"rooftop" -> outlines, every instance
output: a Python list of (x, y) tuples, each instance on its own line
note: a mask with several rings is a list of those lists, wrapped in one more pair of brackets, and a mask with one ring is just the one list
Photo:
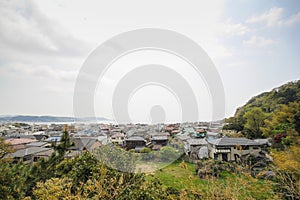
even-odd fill
[(13, 145), (25, 144), (37, 141), (35, 139), (21, 138), (8, 138), (10, 139), (6, 139), (5, 142), (10, 144)]
[(204, 139), (188, 139), (187, 142), (189, 144), (192, 146), (205, 145), (207, 145), (207, 141)]
[(14, 157), (20, 158), (23, 157), (27, 155), (30, 155), (38, 153), (45, 151), (51, 150), (50, 148), (36, 147), (30, 147), (28, 148), (19, 150), (9, 155), (9, 157), (15, 158)]
[(163, 135), (162, 136), (158, 135), (154, 136), (150, 139), (153, 140), (168, 140), (168, 137)]
[(24, 146), (38, 147), (40, 147), (48, 143), (46, 142), (30, 142), (32, 143), (28, 143)]
[(132, 136), (134, 137), (130, 137), (125, 140), (127, 141), (144, 141), (146, 140), (142, 137), (136, 136)]
[(246, 146), (253, 146), (258, 145), (260, 144), (252, 140), (245, 138), (218, 138), (220, 139), (216, 139), (208, 140), (208, 143), (218, 146), (235, 146), (239, 145)]

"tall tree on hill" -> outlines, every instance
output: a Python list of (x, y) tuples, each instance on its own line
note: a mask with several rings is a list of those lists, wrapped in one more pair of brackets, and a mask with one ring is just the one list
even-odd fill
[(63, 131), (63, 133), (61, 137), (60, 143), (59, 144), (55, 146), (55, 151), (56, 149), (60, 157), (64, 157), (65, 154), (69, 149), (72, 145), (71, 143), (69, 134), (67, 130)]
[(259, 108), (255, 107), (245, 113), (244, 118), (246, 119), (245, 128), (246, 129), (245, 132), (247, 137), (252, 139), (255, 138), (260, 138), (262, 137), (262, 133), (261, 128), (262, 128), (264, 124), (264, 120), (266, 119), (266, 114), (264, 113), (263, 112), (261, 108)]

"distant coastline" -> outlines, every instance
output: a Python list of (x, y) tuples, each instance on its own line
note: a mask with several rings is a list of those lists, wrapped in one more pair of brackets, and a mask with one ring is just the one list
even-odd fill
[(0, 115), (0, 122), (14, 122), (33, 123), (48, 123), (46, 124), (55, 123), (78, 123), (85, 122), (83, 123), (96, 122), (109, 122), (112, 120), (103, 117), (99, 117), (95, 118), (91, 117), (78, 118), (72, 117), (67, 117), (47, 116), (39, 116), (21, 115)]

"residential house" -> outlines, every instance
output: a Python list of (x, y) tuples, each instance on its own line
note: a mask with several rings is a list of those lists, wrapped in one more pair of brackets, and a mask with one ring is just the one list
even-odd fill
[(12, 149), (17, 150), (26, 148), (25, 145), (32, 142), (36, 142), (38, 140), (33, 139), (23, 138), (9, 138), (5, 140), (5, 143), (8, 143), (10, 147), (11, 145)]
[(131, 137), (130, 137), (126, 139), (125, 140), (125, 146), (129, 149), (133, 149), (137, 147), (144, 147), (146, 144), (146, 140), (142, 137), (137, 136), (133, 136)]
[(151, 139), (150, 138), (152, 144), (157, 145), (166, 146), (168, 143), (168, 136), (164, 135), (154, 135), (156, 136), (152, 136)]
[(111, 136), (111, 142), (115, 144), (123, 145), (125, 137), (124, 133), (120, 132), (116, 133)]
[(207, 152), (207, 141), (204, 139), (188, 139), (187, 141), (186, 139), (185, 148), (186, 154), (188, 154), (192, 159), (196, 160), (209, 157), (207, 156), (209, 155), (204, 153)]
[(261, 146), (259, 143), (249, 139), (243, 138), (227, 138), (223, 137), (218, 139), (207, 140), (208, 144), (208, 149), (209, 157), (215, 159), (215, 160), (228, 161), (237, 161), (241, 159), (243, 157), (249, 155), (259, 156), (261, 151)]
[(111, 139), (107, 137), (109, 136), (103, 133), (99, 133), (101, 134), (98, 134), (97, 139), (102, 145), (105, 145), (111, 142)]
[(270, 139), (254, 139), (254, 141), (260, 144), (262, 149), (265, 150), (267, 150), (271, 145)]
[(90, 137), (72, 137), (70, 138), (71, 142), (75, 145), (70, 148), (72, 151), (77, 150), (81, 152), (85, 150), (92, 151), (96, 148), (100, 147), (101, 145), (101, 143), (96, 139), (98, 138)]
[(13, 158), (16, 162), (20, 160), (21, 160), (25, 163), (32, 163), (38, 161), (38, 159), (43, 158), (47, 158), (53, 153), (53, 149), (49, 148), (39, 147), (27, 147), (29, 148), (20, 149), (12, 153), (7, 156), (9, 158)]

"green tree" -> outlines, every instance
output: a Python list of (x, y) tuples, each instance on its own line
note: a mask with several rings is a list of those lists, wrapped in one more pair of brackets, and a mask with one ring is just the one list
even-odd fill
[(13, 150), (9, 145), (9, 144), (4, 142), (4, 139), (0, 137), (0, 159), (4, 158), (6, 155), (13, 152)]
[(151, 152), (153, 151), (149, 148), (146, 147), (144, 148), (139, 152), (142, 153), (138, 155), (141, 156), (141, 159), (146, 161), (149, 160), (153, 159), (155, 157), (154, 152)]
[(135, 170), (136, 163), (137, 157), (135, 153), (128, 151), (125, 150), (120, 147), (116, 146), (112, 144), (108, 144), (102, 146), (93, 152), (94, 157), (97, 159), (103, 164), (111, 168), (116, 169), (120, 171), (127, 172), (134, 172)]
[(50, 179), (45, 182), (38, 182), (33, 192), (36, 199), (40, 199), (44, 200), (51, 199), (74, 199), (76, 198), (71, 198), (72, 196), (71, 191), (72, 183), (70, 179), (65, 178), (61, 179), (57, 178), (53, 178), (51, 179)]
[(287, 105), (280, 105), (273, 113), (269, 115), (267, 119), (264, 121), (265, 125), (261, 130), (262, 130), (265, 137), (273, 137), (278, 134), (284, 133), (291, 137), (294, 137), (300, 134), (298, 132), (297, 130), (299, 124), (300, 127), (300, 121), (299, 123), (300, 117), (298, 120), (298, 115), (300, 107), (300, 103), (292, 102)]
[(161, 148), (160, 151), (159, 150), (161, 160), (164, 161), (168, 162), (177, 160), (179, 158), (180, 154), (175, 148), (169, 146), (165, 146)]
[(300, 137), (300, 111), (298, 111), (294, 116), (295, 129)]
[(59, 157), (62, 158), (66, 155), (65, 154), (73, 144), (71, 143), (69, 133), (68, 131), (64, 130), (62, 135), (61, 138), (60, 142), (58, 144), (54, 145), (54, 149), (58, 152)]
[(26, 195), (28, 189), (29, 189), (28, 181), (28, 176), (30, 176), (29, 171), (29, 166), (21, 162), (17, 163), (13, 163), (10, 161), (6, 161), (0, 160), (0, 199), (23, 199)]
[(266, 116), (260, 108), (255, 107), (245, 113), (244, 117), (246, 121), (245, 126), (246, 131), (246, 136), (252, 139), (255, 138), (260, 138), (262, 137), (262, 133), (261, 129), (264, 125), (264, 121), (266, 118)]

